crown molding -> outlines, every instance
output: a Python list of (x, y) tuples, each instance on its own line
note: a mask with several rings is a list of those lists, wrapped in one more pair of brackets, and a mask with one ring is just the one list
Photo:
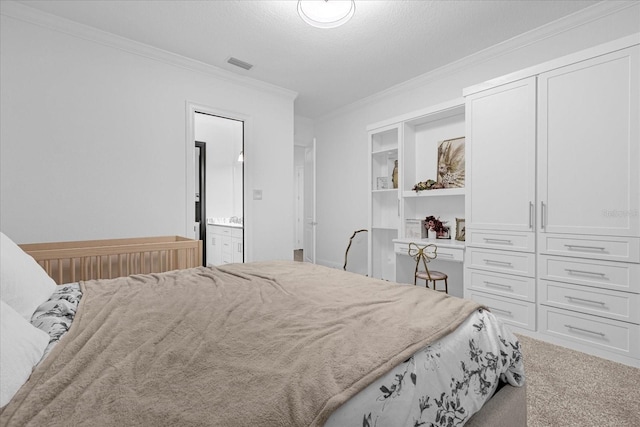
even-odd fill
[(42, 27), (78, 38), (117, 49), (136, 55), (192, 71), (201, 72), (232, 83), (278, 95), (293, 100), (298, 96), (297, 92), (256, 79), (239, 75), (215, 66), (182, 56), (104, 31), (29, 7), (13, 1), (3, 0), (0, 3), (0, 14), (18, 20)]
[(318, 123), (363, 107), (390, 96), (423, 86), (451, 75), (509, 53), (523, 48), (554, 36), (597, 20), (625, 9), (638, 5), (638, 1), (630, 0), (622, 1), (604, 1), (519, 35), (500, 43), (428, 72), (346, 105), (317, 118)]

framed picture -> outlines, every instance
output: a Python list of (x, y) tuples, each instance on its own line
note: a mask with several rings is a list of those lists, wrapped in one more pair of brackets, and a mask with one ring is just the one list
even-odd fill
[(438, 162), (437, 183), (441, 185), (441, 188), (461, 188), (465, 186), (465, 137), (458, 138), (441, 141), (438, 145)]
[(376, 189), (379, 190), (389, 189), (389, 182), (388, 184), (389, 178), (387, 177), (377, 177), (377, 185)]
[(465, 219), (463, 218), (456, 218), (456, 235), (455, 239), (459, 241), (465, 241)]
[(436, 238), (439, 239), (449, 239), (451, 238), (449, 228), (447, 227), (443, 227), (441, 231), (437, 232)]

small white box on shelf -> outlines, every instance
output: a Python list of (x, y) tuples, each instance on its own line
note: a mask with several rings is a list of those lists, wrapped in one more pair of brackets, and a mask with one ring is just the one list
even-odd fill
[(377, 185), (376, 189), (378, 190), (389, 189), (389, 178), (387, 177), (377, 177)]
[(408, 238), (423, 239), (427, 238), (427, 230), (425, 227), (425, 220), (415, 219), (405, 219), (405, 237)]

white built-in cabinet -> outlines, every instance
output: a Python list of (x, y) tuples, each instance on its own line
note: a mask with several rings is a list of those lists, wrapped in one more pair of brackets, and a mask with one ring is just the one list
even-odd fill
[(466, 89), (468, 194), (466, 207), (467, 245), (465, 260), (465, 296), (487, 305), (494, 314), (517, 330), (549, 341), (640, 367), (640, 37), (635, 35), (605, 45)]
[[(370, 164), (370, 202), (368, 275), (372, 277), (386, 280), (395, 281), (395, 256), (393, 250), (393, 239), (397, 238), (400, 224), (399, 190), (397, 182), (399, 170), (399, 145), (401, 138), (401, 128), (400, 124), (396, 124), (378, 128), (369, 132)], [(394, 168), (396, 173), (394, 179)]]
[[(427, 215), (439, 216), (451, 229), (451, 239), (434, 241), (429, 243), (438, 243), (438, 258), (462, 263), (465, 242), (455, 241), (456, 218), (464, 218), (465, 188), (447, 188), (417, 192), (413, 190), (414, 184), (431, 179), (436, 180), (438, 172), (438, 145), (441, 141), (465, 137), (465, 108), (464, 99), (460, 98), (368, 126), (370, 165), (369, 258), (368, 273), (370, 277), (412, 284), (415, 262), (408, 255), (408, 242), (421, 239), (407, 239), (407, 220), (424, 220)], [(462, 273), (458, 282), (462, 282)]]
[(243, 251), (243, 231), (242, 227), (218, 225), (207, 225), (207, 265), (211, 265), (215, 266), (232, 263), (240, 263), (244, 262)]

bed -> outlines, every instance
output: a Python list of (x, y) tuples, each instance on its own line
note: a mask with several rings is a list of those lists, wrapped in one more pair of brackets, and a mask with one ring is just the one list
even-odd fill
[[(34, 334), (28, 356), (19, 358), (32, 364), (0, 412), (1, 425), (105, 425), (324, 426), (512, 425), (526, 425), (524, 374), (519, 342), (492, 314), (475, 303), (417, 287), (394, 284), (312, 264), (279, 261), (190, 268), (57, 285), (40, 269), (41, 277), (33, 270), (34, 260), (16, 246), (11, 250), (4, 234), (2, 256), (23, 257), (22, 262), (11, 262), (14, 277), (21, 275), (14, 270), (29, 269), (28, 304), (11, 295), (26, 292), (15, 284), (5, 290), (5, 261), (2, 265), (2, 312), (4, 325), (22, 320), (20, 338)], [(16, 336), (3, 331), (2, 339), (18, 340)], [(4, 319), (14, 306), (17, 319)], [(62, 321), (47, 319), (58, 314)]]

